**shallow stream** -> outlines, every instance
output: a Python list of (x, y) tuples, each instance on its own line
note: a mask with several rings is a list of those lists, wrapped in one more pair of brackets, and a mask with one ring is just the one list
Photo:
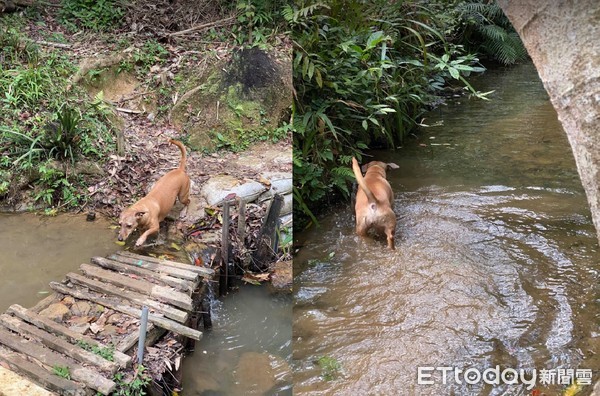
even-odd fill
[[(600, 349), (598, 289), (600, 254), (587, 203), (568, 142), (533, 66), (528, 64), (505, 70), (491, 70), (473, 83), (481, 91), (496, 90), (489, 101), (461, 98), (427, 115), (420, 136), (394, 152), (372, 152), (376, 159), (397, 163), (401, 169), (387, 172), (395, 195), (395, 210), (398, 220), (395, 251), (386, 250), (384, 241), (361, 240), (354, 235), (353, 210), (345, 203), (321, 220), (321, 227), (311, 229), (298, 236), (301, 249), (295, 259), (295, 293), (293, 347), (294, 393), (317, 395), (529, 395), (534, 389), (560, 395), (565, 384), (542, 384), (539, 369), (593, 370), (595, 381), (600, 367)], [(469, 385), (463, 376), (455, 382), (456, 371), (472, 368), (481, 372), (498, 365), (500, 369), (538, 369), (536, 387), (527, 390), (527, 384), (487, 384), (482, 380)], [(434, 384), (418, 384), (418, 367), (451, 367), (445, 385), (440, 370), (422, 371), (433, 376), (421, 378)], [(316, 362), (324, 356), (332, 363), (327, 370)], [(580, 394), (590, 394), (590, 385)]]
[[(212, 314), (213, 330), (205, 332), (204, 338), (196, 344), (197, 350), (190, 356), (185, 358), (182, 365), (184, 395), (230, 395), (235, 394), (276, 395), (291, 395), (291, 373), (288, 362), (291, 358), (291, 344), (292, 304), (290, 295), (271, 295), (265, 287), (247, 286), (222, 298), (213, 300)], [(19, 304), (25, 307), (31, 307), (51, 293), (49, 281), (62, 281), (68, 272), (77, 272), (81, 263), (88, 263), (92, 256), (106, 256), (123, 248), (116, 243), (116, 232), (107, 220), (99, 218), (94, 222), (86, 222), (83, 215), (62, 215), (52, 217), (23, 213), (19, 214), (0, 214), (0, 312), (4, 312), (11, 304)]]

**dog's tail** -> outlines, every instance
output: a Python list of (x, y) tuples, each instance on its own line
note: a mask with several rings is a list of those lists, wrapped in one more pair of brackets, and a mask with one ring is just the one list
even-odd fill
[(176, 145), (180, 150), (182, 155), (179, 166), (179, 169), (184, 170), (185, 170), (187, 156), (186, 155), (186, 150), (184, 145), (179, 141), (173, 139), (169, 139), (169, 143)]
[(352, 163), (352, 168), (358, 184), (363, 191), (367, 197), (369, 203), (378, 203), (376, 198), (368, 187), (365, 182), (360, 168), (356, 159), (353, 156)]

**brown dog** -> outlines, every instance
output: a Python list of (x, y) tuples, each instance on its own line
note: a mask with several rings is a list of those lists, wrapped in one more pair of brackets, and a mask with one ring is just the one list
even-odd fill
[(127, 239), (132, 232), (138, 227), (146, 230), (137, 240), (135, 246), (139, 247), (145, 242), (148, 236), (159, 231), (159, 224), (167, 215), (175, 204), (177, 197), (185, 206), (180, 215), (184, 215), (189, 204), (190, 180), (188, 176), (185, 172), (186, 154), (186, 150), (183, 144), (170, 138), (169, 142), (179, 147), (182, 156), (180, 161), (179, 168), (170, 171), (159, 179), (155, 184), (151, 191), (144, 197), (122, 212), (119, 219), (119, 223), (121, 227), (118, 237), (119, 242)]
[(363, 237), (367, 236), (367, 232), (371, 229), (378, 233), (386, 234), (388, 247), (395, 250), (394, 235), (396, 224), (396, 218), (393, 208), (394, 201), (392, 188), (386, 178), (386, 169), (398, 169), (398, 165), (391, 163), (386, 163), (378, 161), (370, 162), (362, 167), (366, 172), (364, 178), (357, 161), (354, 157), (352, 160), (352, 168), (359, 187), (357, 191), (355, 208), (356, 218), (356, 232), (359, 236)]

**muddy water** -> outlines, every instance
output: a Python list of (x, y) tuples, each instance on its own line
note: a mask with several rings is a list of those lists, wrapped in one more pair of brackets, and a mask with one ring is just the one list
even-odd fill
[(212, 313), (213, 329), (205, 333), (203, 339), (196, 344), (196, 349), (192, 355), (186, 358), (183, 368), (184, 395), (291, 395), (291, 371), (288, 363), (291, 359), (292, 303), (290, 295), (270, 295), (265, 287), (245, 286), (238, 291), (213, 302)]
[(93, 222), (87, 222), (84, 215), (61, 215), (57, 217), (49, 217), (26, 213), (24, 214), (0, 214), (0, 313), (9, 306), (16, 303), (29, 308), (50, 293), (49, 281), (61, 281), (66, 273), (77, 270), (80, 264), (87, 263), (92, 256), (105, 256), (122, 248), (115, 244), (116, 232), (110, 229), (110, 223), (100, 218)]
[[(593, 369), (597, 381), (600, 349), (598, 287), (600, 254), (589, 212), (569, 145), (532, 65), (525, 65), (504, 71), (489, 71), (475, 85), (482, 91), (496, 89), (491, 102), (462, 99), (428, 115), (419, 139), (394, 152), (375, 152), (376, 158), (397, 163), (401, 168), (388, 174), (395, 196), (397, 218), (396, 252), (385, 250), (383, 241), (363, 241), (353, 235), (353, 216), (348, 206), (342, 205), (322, 220), (322, 228), (309, 230), (299, 237), (302, 247), (295, 260), (295, 295), (293, 343), (294, 393), (317, 395), (526, 395), (532, 393), (522, 384), (469, 384), (459, 375), (460, 385), (454, 378), (457, 370), (476, 369), (481, 373), (488, 368), (538, 369), (536, 389), (559, 395), (564, 385), (544, 385), (540, 379), (539, 369)], [(452, 367), (444, 385), (441, 371), (432, 371), (431, 384), (417, 384), (418, 366)], [(324, 381), (325, 371), (315, 362), (322, 356), (333, 358), (342, 368), (328, 371), (335, 379)], [(582, 394), (591, 393), (589, 385)]]

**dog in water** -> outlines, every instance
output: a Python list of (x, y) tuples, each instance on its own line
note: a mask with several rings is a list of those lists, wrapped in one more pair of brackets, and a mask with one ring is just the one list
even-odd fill
[(396, 225), (396, 218), (393, 208), (394, 199), (392, 189), (386, 178), (386, 171), (389, 169), (399, 169), (397, 164), (378, 161), (372, 161), (362, 167), (362, 170), (366, 172), (364, 176), (356, 159), (352, 158), (352, 168), (359, 187), (356, 194), (355, 212), (356, 216), (356, 233), (362, 237), (366, 237), (369, 230), (385, 235), (387, 239), (387, 244), (390, 249), (395, 249), (394, 236)]
[(185, 173), (186, 157), (186, 150), (183, 144), (170, 138), (169, 142), (177, 146), (181, 152), (181, 160), (178, 168), (170, 171), (159, 179), (149, 193), (144, 197), (122, 212), (119, 218), (120, 229), (117, 240), (122, 241), (126, 240), (133, 231), (137, 228), (145, 230), (136, 242), (135, 247), (139, 247), (146, 241), (147, 237), (159, 232), (159, 224), (167, 215), (173, 207), (177, 198), (185, 206), (181, 213), (181, 217), (186, 213), (188, 205), (190, 201), (189, 195), (190, 191), (190, 177)]

